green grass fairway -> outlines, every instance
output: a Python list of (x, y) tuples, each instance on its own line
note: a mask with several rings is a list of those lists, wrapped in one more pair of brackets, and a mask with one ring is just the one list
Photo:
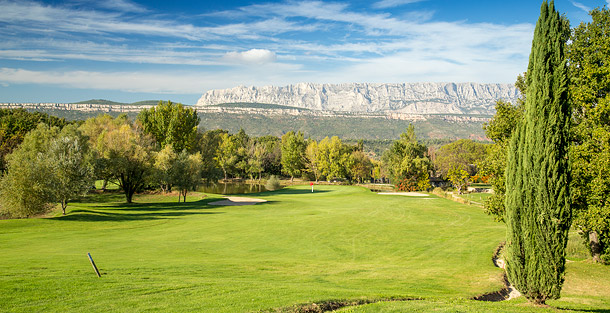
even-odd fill
[[(470, 297), (501, 288), (500, 271), (491, 262), (492, 251), (504, 237), (504, 225), (495, 222), (479, 208), (436, 197), (381, 196), (360, 187), (316, 186), (316, 192), (312, 194), (309, 186), (295, 186), (278, 191), (249, 195), (270, 201), (256, 206), (226, 207), (211, 206), (206, 203), (218, 200), (220, 196), (196, 194), (189, 196), (186, 203), (177, 203), (177, 196), (143, 195), (135, 197), (135, 204), (125, 205), (122, 193), (92, 194), (80, 203), (70, 204), (68, 215), (41, 219), (0, 221), (0, 312), (102, 312), (113, 311), (206, 312), (255, 312), (326, 300), (395, 297), (416, 297), (426, 299), (404, 302), (388, 302), (345, 308), (346, 312), (395, 312), (444, 308), (446, 312), (479, 310), (501, 312), (518, 308), (535, 310), (523, 302), (483, 303), (466, 300)], [(569, 262), (565, 299), (551, 303), (554, 307), (598, 310), (610, 308), (610, 268), (581, 262)], [(89, 251), (103, 274), (97, 279), (87, 258)]]

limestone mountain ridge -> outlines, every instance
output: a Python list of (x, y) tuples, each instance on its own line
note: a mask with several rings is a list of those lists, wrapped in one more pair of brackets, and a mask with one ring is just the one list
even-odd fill
[(210, 90), (203, 94), (195, 106), (200, 108), (229, 103), (267, 103), (319, 111), (390, 114), (394, 113), (421, 114), (493, 115), (496, 101), (501, 100), (513, 102), (519, 97), (519, 93), (513, 84), (451, 83), (357, 83), (335, 84), (302, 83), (280, 87), (276, 86), (250, 87), (242, 86), (226, 89)]

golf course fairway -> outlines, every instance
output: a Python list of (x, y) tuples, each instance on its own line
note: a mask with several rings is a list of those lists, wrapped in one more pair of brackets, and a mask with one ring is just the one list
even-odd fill
[[(503, 288), (502, 271), (491, 262), (492, 252), (505, 237), (505, 225), (495, 222), (478, 207), (465, 205), (434, 196), (418, 197), (375, 194), (364, 188), (349, 186), (315, 186), (315, 192), (308, 186), (292, 186), (278, 191), (248, 195), (268, 202), (245, 206), (214, 206), (207, 203), (222, 200), (221, 195), (190, 194), (186, 203), (177, 203), (177, 196), (155, 195), (138, 195), (129, 206), (121, 193), (91, 194), (79, 202), (70, 204), (66, 216), (0, 221), (0, 312), (106, 312), (111, 311), (220, 312), (298, 311), (300, 305), (340, 299), (419, 299), (407, 301), (390, 301), (340, 308), (340, 312), (382, 312), (427, 311), (437, 308), (438, 312), (473, 311), (521, 312), (526, 311), (543, 312), (555, 309), (532, 307), (523, 298), (495, 303), (467, 300), (471, 297)], [(568, 261), (566, 285), (561, 300), (548, 302), (553, 307), (601, 312), (610, 309), (610, 268), (585, 261)], [(97, 277), (86, 254), (91, 254), (102, 275)]]

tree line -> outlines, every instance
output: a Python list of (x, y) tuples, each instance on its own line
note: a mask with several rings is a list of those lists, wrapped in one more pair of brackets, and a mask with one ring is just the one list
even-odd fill
[[(161, 101), (157, 106), (140, 112), (133, 122), (124, 115), (116, 117), (102, 115), (82, 121), (69, 122), (39, 112), (29, 113), (24, 110), (0, 110), (2, 145), (5, 154), (1, 156), (3, 166), (0, 184), (0, 206), (4, 215), (23, 217), (35, 215), (45, 211), (55, 203), (60, 203), (64, 212), (69, 201), (87, 192), (97, 179), (103, 181), (102, 190), (109, 182), (116, 183), (124, 193), (126, 201), (130, 204), (135, 193), (147, 188), (156, 188), (165, 192), (176, 191), (184, 202), (188, 190), (194, 190), (201, 183), (233, 178), (247, 178), (260, 181), (271, 175), (319, 181), (363, 182), (393, 182), (402, 190), (425, 190), (431, 186), (427, 179), (436, 172), (445, 177), (450, 177), (451, 171), (467, 169), (471, 175), (476, 173), (475, 159), (483, 157), (485, 144), (462, 140), (443, 146), (430, 157), (430, 150), (416, 139), (414, 127), (410, 126), (380, 159), (373, 158), (365, 150), (363, 141), (347, 144), (335, 136), (317, 140), (304, 137), (303, 133), (290, 131), (280, 138), (272, 136), (250, 137), (242, 130), (233, 135), (222, 129), (203, 131), (198, 130), (199, 120), (196, 111), (181, 104)], [(466, 150), (472, 152), (467, 158)]]

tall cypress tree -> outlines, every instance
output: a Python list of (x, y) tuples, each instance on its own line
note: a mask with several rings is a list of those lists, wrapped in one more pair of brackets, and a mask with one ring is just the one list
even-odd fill
[(555, 11), (554, 2), (544, 1), (535, 30), (527, 73), (527, 94), (525, 108), (525, 117), (520, 123), (511, 139), (506, 177), (507, 267), (508, 279), (523, 295), (536, 304), (544, 304), (546, 300), (559, 298), (564, 279), (565, 261), (565, 251), (571, 219), (569, 186), (570, 178), (568, 153), (569, 107), (567, 90), (568, 78), (565, 54), (565, 44), (569, 35), (569, 23)]

